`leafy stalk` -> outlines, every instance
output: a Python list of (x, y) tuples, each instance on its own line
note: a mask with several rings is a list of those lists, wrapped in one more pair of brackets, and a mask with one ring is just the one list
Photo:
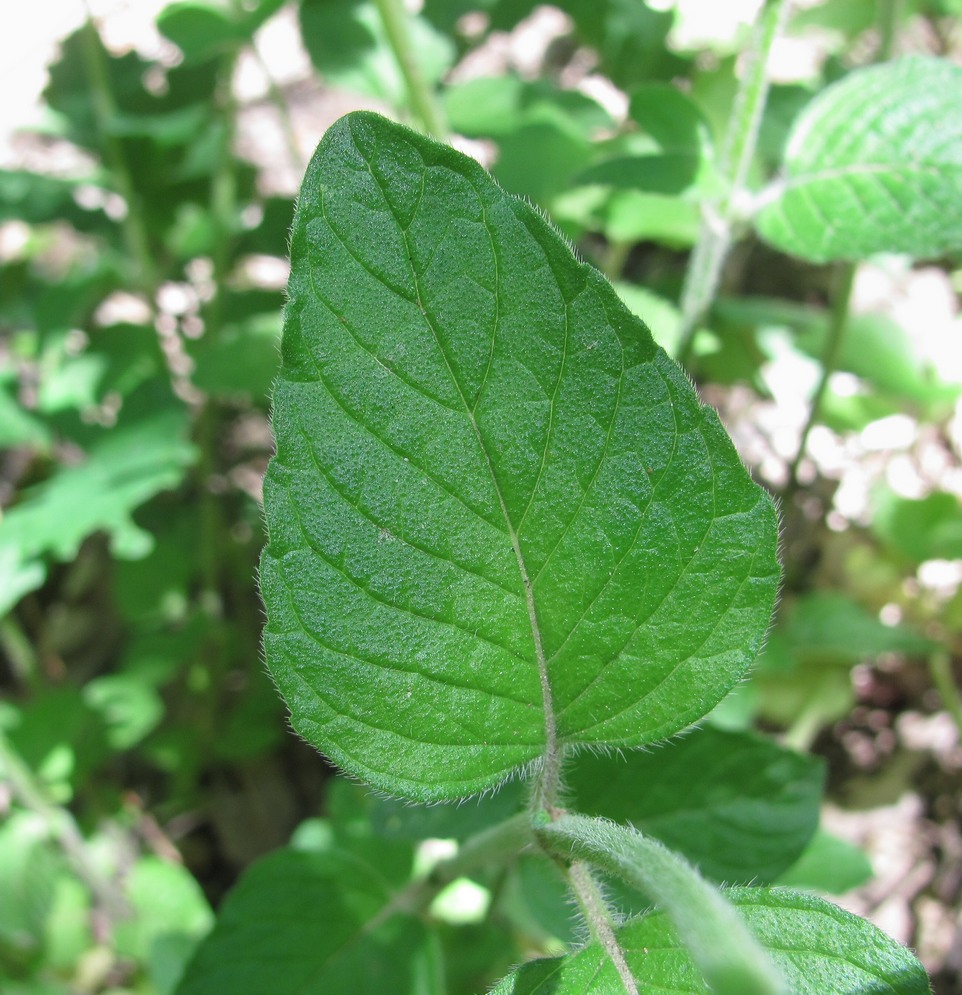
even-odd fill
[(407, 16), (402, 0), (375, 0), (388, 39), (406, 84), (410, 106), (416, 118), (427, 133), (441, 140), (445, 139), (447, 132), (442, 115), (433, 91), (425, 79), (415, 54), (408, 29)]
[(671, 919), (681, 940), (716, 995), (774, 995), (784, 992), (784, 986), (763, 950), (748, 930), (733, 907), (682, 858), (658, 842), (634, 830), (605, 820), (567, 814), (553, 821), (545, 814), (536, 826), (536, 832), (545, 848), (563, 858), (585, 861), (604, 872), (618, 876), (647, 895)]
[(752, 45), (747, 54), (747, 64), (737, 92), (719, 165), (719, 176), (723, 191), (719, 202), (706, 205), (697, 243), (690, 260), (682, 293), (679, 359), (683, 364), (689, 360), (696, 331), (709, 309), (717, 291), (723, 266), (731, 245), (738, 204), (756, 148), (758, 133), (768, 94), (767, 65), (772, 46), (781, 29), (789, 7), (789, 0), (768, 0), (756, 24)]

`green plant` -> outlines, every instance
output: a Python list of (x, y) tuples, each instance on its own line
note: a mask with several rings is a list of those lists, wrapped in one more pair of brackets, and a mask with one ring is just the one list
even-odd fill
[[(938, 370), (905, 310), (867, 310), (865, 276), (926, 277), (957, 317), (960, 219), (957, 0), (766, 2), (753, 32), (703, 34), (696, 3), (560, 0), (553, 14), (526, 0), (427, 0), (415, 16), (398, 0), (176, 0), (156, 17), (166, 48), (152, 55), (109, 48), (92, 22), (64, 41), (50, 72), (44, 122), (19, 167), (0, 171), (0, 986), (12, 995), (249, 991), (620, 991), (634, 984), (697, 991), (801, 990), (925, 991), (919, 963), (867, 923), (790, 887), (837, 895), (872, 876), (870, 856), (819, 827), (823, 801), (861, 809), (887, 790), (918, 801), (915, 839), (935, 876), (898, 895), (939, 995), (959, 985), (933, 912), (952, 914), (958, 781), (950, 756), (901, 742), (901, 723), (962, 721), (957, 686), (962, 596), (928, 581), (957, 567), (962, 512), (952, 475), (959, 382), (946, 332)], [(379, 118), (352, 116), (331, 130), (303, 185), (276, 415), (278, 457), (266, 480), (271, 540), (263, 561), (268, 660), (300, 733), (362, 784), (337, 776), (292, 735), (258, 650), (262, 611), (252, 579), (263, 542), (259, 484), (269, 456), (269, 395), (280, 357), (283, 261), (303, 154), (321, 135), (327, 88), (351, 91), (438, 140), (475, 138), (501, 189), (472, 161)], [(889, 457), (858, 449), (892, 417), (914, 427), (917, 485), (899, 489)], [(765, 639), (777, 576), (775, 514), (687, 377), (718, 403), (752, 475), (780, 498), (784, 576), (773, 628)], [(314, 66), (293, 82), (256, 33), (268, 20), (296, 27)], [(785, 32), (813, 58), (798, 83), (769, 83), (770, 51)], [(534, 24), (553, 38), (537, 68), (489, 61)], [(876, 775), (853, 771), (848, 739), (877, 733)], [(832, 496), (855, 479), (876, 483), (861, 511)], [(824, 462), (826, 438), (857, 456), (847, 470)]]
[[(468, 838), (459, 854), (398, 894), (372, 898), (378, 863), (359, 864), (334, 841), (315, 855), (286, 855), (268, 876), (247, 879), (186, 974), (181, 993), (227, 991), (241, 971), (250, 990), (433, 989), (428, 966), (433, 930), (418, 915), (453, 875), (515, 865), (523, 849), (535, 848), (559, 865), (584, 915), (590, 941), (583, 951), (519, 968), (496, 990), (580, 992), (668, 988), (723, 993), (928, 991), (921, 965), (868, 924), (815, 899), (775, 888), (740, 888), (726, 900), (679, 853), (604, 815), (638, 816), (645, 795), (604, 793), (592, 816), (580, 815), (565, 786), (565, 757), (579, 747), (633, 747), (665, 739), (704, 717), (744, 673), (765, 634), (775, 594), (777, 526), (771, 500), (747, 475), (714, 415), (596, 271), (581, 262), (532, 208), (502, 192), (473, 160), (375, 116), (358, 112), (330, 128), (307, 172), (295, 220), (281, 375), (273, 395), (277, 449), (264, 489), (270, 540), (261, 563), (268, 663), (302, 735), (376, 789), (418, 801), (462, 798), (523, 775), (527, 810)], [(294, 901), (297, 917), (318, 915), (330, 930), (320, 944), (289, 933), (263, 935), (264, 913)], [(622, 921), (606, 899), (600, 877), (621, 878), (659, 911)], [(621, 775), (623, 760), (595, 758), (592, 780), (604, 784)], [(715, 740), (723, 767), (742, 744)], [(796, 838), (781, 858), (797, 856)]]

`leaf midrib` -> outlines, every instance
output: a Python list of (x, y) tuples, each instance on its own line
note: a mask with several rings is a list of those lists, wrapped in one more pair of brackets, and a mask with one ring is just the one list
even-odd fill
[[(415, 302), (434, 338), (451, 380), (460, 398), (488, 470), (520, 572), (530, 626), (542, 698), (542, 707), (545, 726), (545, 739), (543, 775), (544, 803), (553, 804), (560, 772), (560, 758), (553, 695), (533, 591), (517, 532), (514, 527), (486, 445), (475, 417), (475, 408), (470, 405), (443, 346), (435, 320), (422, 301), (420, 279), (414, 266), (407, 226), (402, 223), (388, 197), (383, 183), (372, 162), (359, 147), (354, 134), (352, 120), (351, 125), (352, 139), (401, 235), (415, 294)], [(458, 174), (474, 189), (481, 212), (481, 222), (490, 242), (495, 268), (495, 321), (487, 370), (479, 391), (479, 396), (493, 360), (497, 330), (500, 322), (500, 274), (496, 244), (487, 220), (485, 201), (471, 179), (463, 172)], [(422, 156), (421, 191), (411, 217), (413, 222), (423, 196), (427, 165)]]

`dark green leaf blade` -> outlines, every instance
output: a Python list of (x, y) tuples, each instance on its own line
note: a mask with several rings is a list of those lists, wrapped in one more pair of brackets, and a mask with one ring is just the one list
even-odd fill
[(933, 257), (962, 244), (962, 69), (945, 59), (913, 57), (859, 70), (829, 88), (809, 104), (794, 125), (786, 153), (786, 177), (755, 221), (761, 236), (778, 248), (816, 262), (862, 258), (877, 252), (901, 252), (917, 257)]
[(466, 795), (494, 785), (542, 753), (552, 723), (561, 743), (638, 745), (666, 737), (705, 715), (750, 665), (768, 622), (777, 580), (775, 512), (769, 499), (749, 478), (713, 412), (700, 405), (686, 378), (594, 269), (577, 261), (564, 241), (524, 202), (506, 195), (472, 159), (374, 115), (357, 112), (330, 129), (307, 172), (292, 232), (292, 272), (274, 417), (277, 451), (264, 485), (270, 541), (262, 560), (261, 581), (269, 619), (264, 641), (268, 663), (303, 735), (345, 768), (385, 791), (423, 800)]
[(725, 731), (708, 726), (653, 753), (634, 753), (622, 758), (586, 754), (576, 759), (566, 771), (565, 781), (571, 808), (581, 813), (629, 823), (686, 856), (705, 876), (727, 884), (772, 882), (800, 856), (818, 826), (824, 767), (817, 759), (788, 750), (768, 739), (747, 733)]
[(311, 854), (281, 849), (251, 867), (225, 901), (214, 928), (186, 968), (177, 995), (295, 995), (307, 992), (408, 992), (431, 995), (439, 989), (428, 980), (436, 975), (434, 946), (427, 928), (416, 918), (404, 916), (377, 918), (390, 898), (390, 886), (378, 869), (352, 854), (336, 850)]
[[(818, 898), (786, 890), (732, 889), (726, 895), (779, 969), (792, 995), (926, 995), (931, 991), (923, 967), (913, 955), (868, 922)], [(665, 914), (654, 913), (629, 922), (618, 931), (618, 939), (635, 978), (645, 992), (679, 995), (708, 995), (710, 990), (696, 972), (687, 951), (679, 942)], [(578, 953), (561, 958), (530, 962), (502, 981), (491, 995), (603, 995), (620, 989), (614, 967), (601, 948), (593, 944)]]

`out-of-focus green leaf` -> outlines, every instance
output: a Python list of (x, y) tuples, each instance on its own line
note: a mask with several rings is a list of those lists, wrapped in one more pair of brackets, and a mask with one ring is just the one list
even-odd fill
[[(83, 539), (99, 529), (109, 533), (114, 556), (135, 558), (147, 554), (154, 540), (134, 523), (130, 514), (150, 497), (179, 483), (195, 454), (188, 440), (186, 411), (170, 408), (143, 420), (123, 425), (107, 433), (80, 464), (60, 469), (51, 479), (28, 490), (17, 505), (7, 511), (0, 523), (0, 565), (7, 570), (0, 578), (0, 613), (9, 610), (22, 592), (24, 571), (31, 571), (34, 579), (42, 582), (44, 562), (49, 558), (66, 562), (74, 557)], [(18, 594), (12, 598), (8, 578), (20, 578), (13, 585)]]
[(499, 157), (492, 171), (500, 184), (510, 193), (527, 197), (539, 204), (547, 205), (555, 195), (566, 189), (572, 177), (586, 166), (592, 154), (591, 144), (578, 125), (560, 109), (542, 104), (537, 110), (527, 114), (522, 125), (499, 140)]
[[(375, 4), (369, 0), (301, 0), (300, 21), (303, 40), (314, 65), (325, 81), (331, 85), (381, 99), (400, 109), (406, 106), (406, 86), (395, 56), (389, 44)], [(421, 18), (412, 15), (406, 23), (422, 73), (430, 84), (437, 82), (452, 63), (455, 50), (449, 39), (435, 31), (433, 27)]]
[[(862, 378), (883, 394), (914, 404), (924, 411), (930, 406), (948, 405), (960, 394), (962, 387), (940, 380), (937, 369), (922, 361), (917, 352), (916, 344), (905, 330), (885, 315), (868, 314), (852, 316), (846, 324), (836, 365), (837, 369), (848, 371)], [(797, 341), (801, 351), (816, 358), (823, 354), (827, 322), (812, 327), (799, 335)]]
[(597, 50), (600, 61), (600, 70), (622, 89), (629, 89), (644, 81), (669, 79), (684, 72), (686, 63), (665, 44), (675, 16), (672, 10), (654, 10), (642, 0), (559, 0), (557, 5), (573, 18), (579, 37)]
[(872, 530), (889, 547), (911, 563), (918, 564), (930, 559), (962, 559), (962, 507), (957, 496), (943, 492), (935, 492), (921, 499), (907, 499), (885, 490), (876, 499)]
[(505, 785), (495, 794), (467, 800), (457, 805), (419, 805), (388, 798), (375, 799), (371, 815), (374, 831), (385, 838), (413, 840), (433, 838), (462, 840), (482, 830), (496, 825), (520, 811), (525, 804), (525, 788), (519, 780)]
[(796, 862), (778, 878), (778, 885), (801, 889), (811, 889), (832, 894), (842, 894), (864, 883), (873, 876), (872, 865), (863, 850), (821, 829), (815, 834), (808, 846)]
[(81, 181), (56, 177), (25, 171), (0, 170), (0, 221), (18, 219), (34, 225), (64, 220), (79, 231), (90, 232), (100, 232), (110, 228), (113, 224), (101, 209), (85, 209), (78, 204), (76, 197), (77, 189), (83, 185)]
[[(922, 653), (931, 647), (931, 642), (901, 625), (887, 625), (840, 591), (821, 590), (807, 594), (793, 603), (775, 629), (787, 642), (788, 650), (796, 665), (818, 664), (848, 667), (863, 660), (890, 652)], [(759, 657), (759, 667), (768, 666), (769, 653), (765, 649)]]
[(179, 47), (187, 60), (202, 61), (233, 50), (251, 39), (255, 31), (283, 5), (284, 0), (250, 0), (243, 4), (231, 3), (224, 0), (179, 0), (164, 6), (157, 18), (157, 26), (161, 33)]
[(391, 889), (376, 865), (339, 850), (312, 853), (281, 850), (253, 864), (224, 902), (213, 931), (188, 965), (177, 995), (233, 995), (240, 991), (253, 995), (293, 995), (305, 992), (402, 992), (414, 995), (440, 995), (442, 983), (433, 936), (422, 921), (404, 914), (378, 919), (391, 897)]
[[(678, 194), (697, 184), (708, 184), (712, 153), (712, 144), (706, 120), (692, 100), (673, 86), (655, 83), (639, 87), (631, 97), (630, 116), (642, 131), (640, 135), (629, 136), (638, 147), (636, 151), (625, 150), (612, 156), (608, 155), (577, 176), (577, 182), (666, 194)], [(611, 143), (611, 147), (618, 150), (627, 143), (622, 139)]]
[(242, 398), (265, 406), (280, 363), (281, 310), (276, 310), (252, 315), (242, 322), (223, 326), (216, 337), (206, 335), (189, 343), (188, 351), (197, 364), (192, 380), (196, 386), (206, 392), (222, 398)]
[(173, 992), (187, 962), (199, 942), (212, 926), (213, 915), (200, 887), (193, 875), (181, 865), (167, 862), (153, 856), (146, 856), (139, 859), (125, 879), (125, 892), (133, 911), (132, 917), (121, 921), (115, 926), (114, 941), (119, 955), (145, 964), (155, 989), (161, 995)]
[(45, 449), (49, 447), (51, 440), (50, 430), (42, 420), (23, 408), (11, 395), (4, 382), (7, 378), (0, 372), (0, 450), (23, 446), (39, 449)]
[(886, 653), (925, 654), (931, 650), (932, 643), (903, 626), (888, 626), (842, 592), (824, 590), (807, 594), (785, 609), (758, 660), (754, 680), (759, 689), (759, 712), (769, 719), (787, 725), (795, 722), (806, 711), (813, 725), (841, 718), (851, 707), (853, 695), (849, 671), (852, 666)]
[(674, 248), (681, 249), (692, 246), (697, 239), (700, 223), (699, 209), (695, 203), (676, 197), (630, 190), (616, 190), (609, 197), (600, 212), (601, 229), (610, 241), (618, 243), (630, 243), (652, 241)]
[(594, 100), (578, 91), (562, 89), (545, 80), (528, 81), (510, 74), (500, 76), (482, 77), (448, 86), (443, 93), (443, 100), (449, 123), (453, 130), (468, 137), (501, 139), (515, 131), (534, 115), (535, 119), (549, 107), (567, 118), (586, 139), (597, 129), (612, 127), (613, 123), (609, 114)]
[(819, 263), (835, 259), (859, 259), (878, 252), (901, 252), (917, 257), (931, 257), (962, 246), (962, 70), (946, 59), (910, 57), (891, 63), (860, 69), (823, 91), (800, 116), (792, 130), (785, 158), (785, 177), (769, 192), (755, 221), (760, 234), (775, 247)]
[(19, 754), (34, 773), (47, 793), (58, 802), (68, 802), (110, 752), (104, 721), (100, 714), (85, 701), (81, 692), (73, 686), (63, 686), (39, 694), (21, 707), (18, 723), (7, 735)]
[(674, 356), (678, 347), (681, 315), (676, 304), (640, 285), (623, 282), (614, 283), (615, 289), (621, 299), (630, 310), (647, 324), (655, 341), (670, 355)]
[(510, 871), (498, 903), (498, 913), (505, 916), (525, 935), (544, 941), (554, 939), (565, 944), (576, 945), (580, 937), (580, 926), (575, 908), (571, 901), (569, 886), (558, 865), (545, 855), (522, 854)]
[(592, 135), (596, 129), (612, 126), (610, 116), (594, 101), (580, 93), (560, 89), (544, 81), (526, 82), (512, 75), (478, 79), (449, 88), (444, 95), (451, 128), (470, 137), (490, 137), (498, 140), (499, 150), (493, 173), (505, 189), (545, 205), (569, 187), (573, 177), (587, 166), (593, 154)]
[[(63, 871), (63, 860), (49, 843), (49, 828), (42, 818), (32, 813), (14, 811), (5, 817), (0, 826), (0, 963), (0, 979), (12, 968), (18, 975), (42, 955), (47, 920), (54, 898), (57, 878)], [(4, 773), (0, 764), (0, 777)]]
[(572, 810), (632, 825), (686, 856), (707, 877), (730, 884), (771, 882), (797, 859), (817, 828), (823, 781), (822, 765), (815, 759), (789, 751), (766, 738), (707, 727), (651, 753), (636, 752), (624, 757), (579, 756), (565, 772)]
[(129, 749), (144, 738), (160, 721), (164, 713), (164, 706), (159, 694), (146, 682), (130, 674), (108, 674), (96, 678), (86, 684), (82, 693), (87, 704), (102, 716), (108, 742), (111, 748), (118, 751)]

